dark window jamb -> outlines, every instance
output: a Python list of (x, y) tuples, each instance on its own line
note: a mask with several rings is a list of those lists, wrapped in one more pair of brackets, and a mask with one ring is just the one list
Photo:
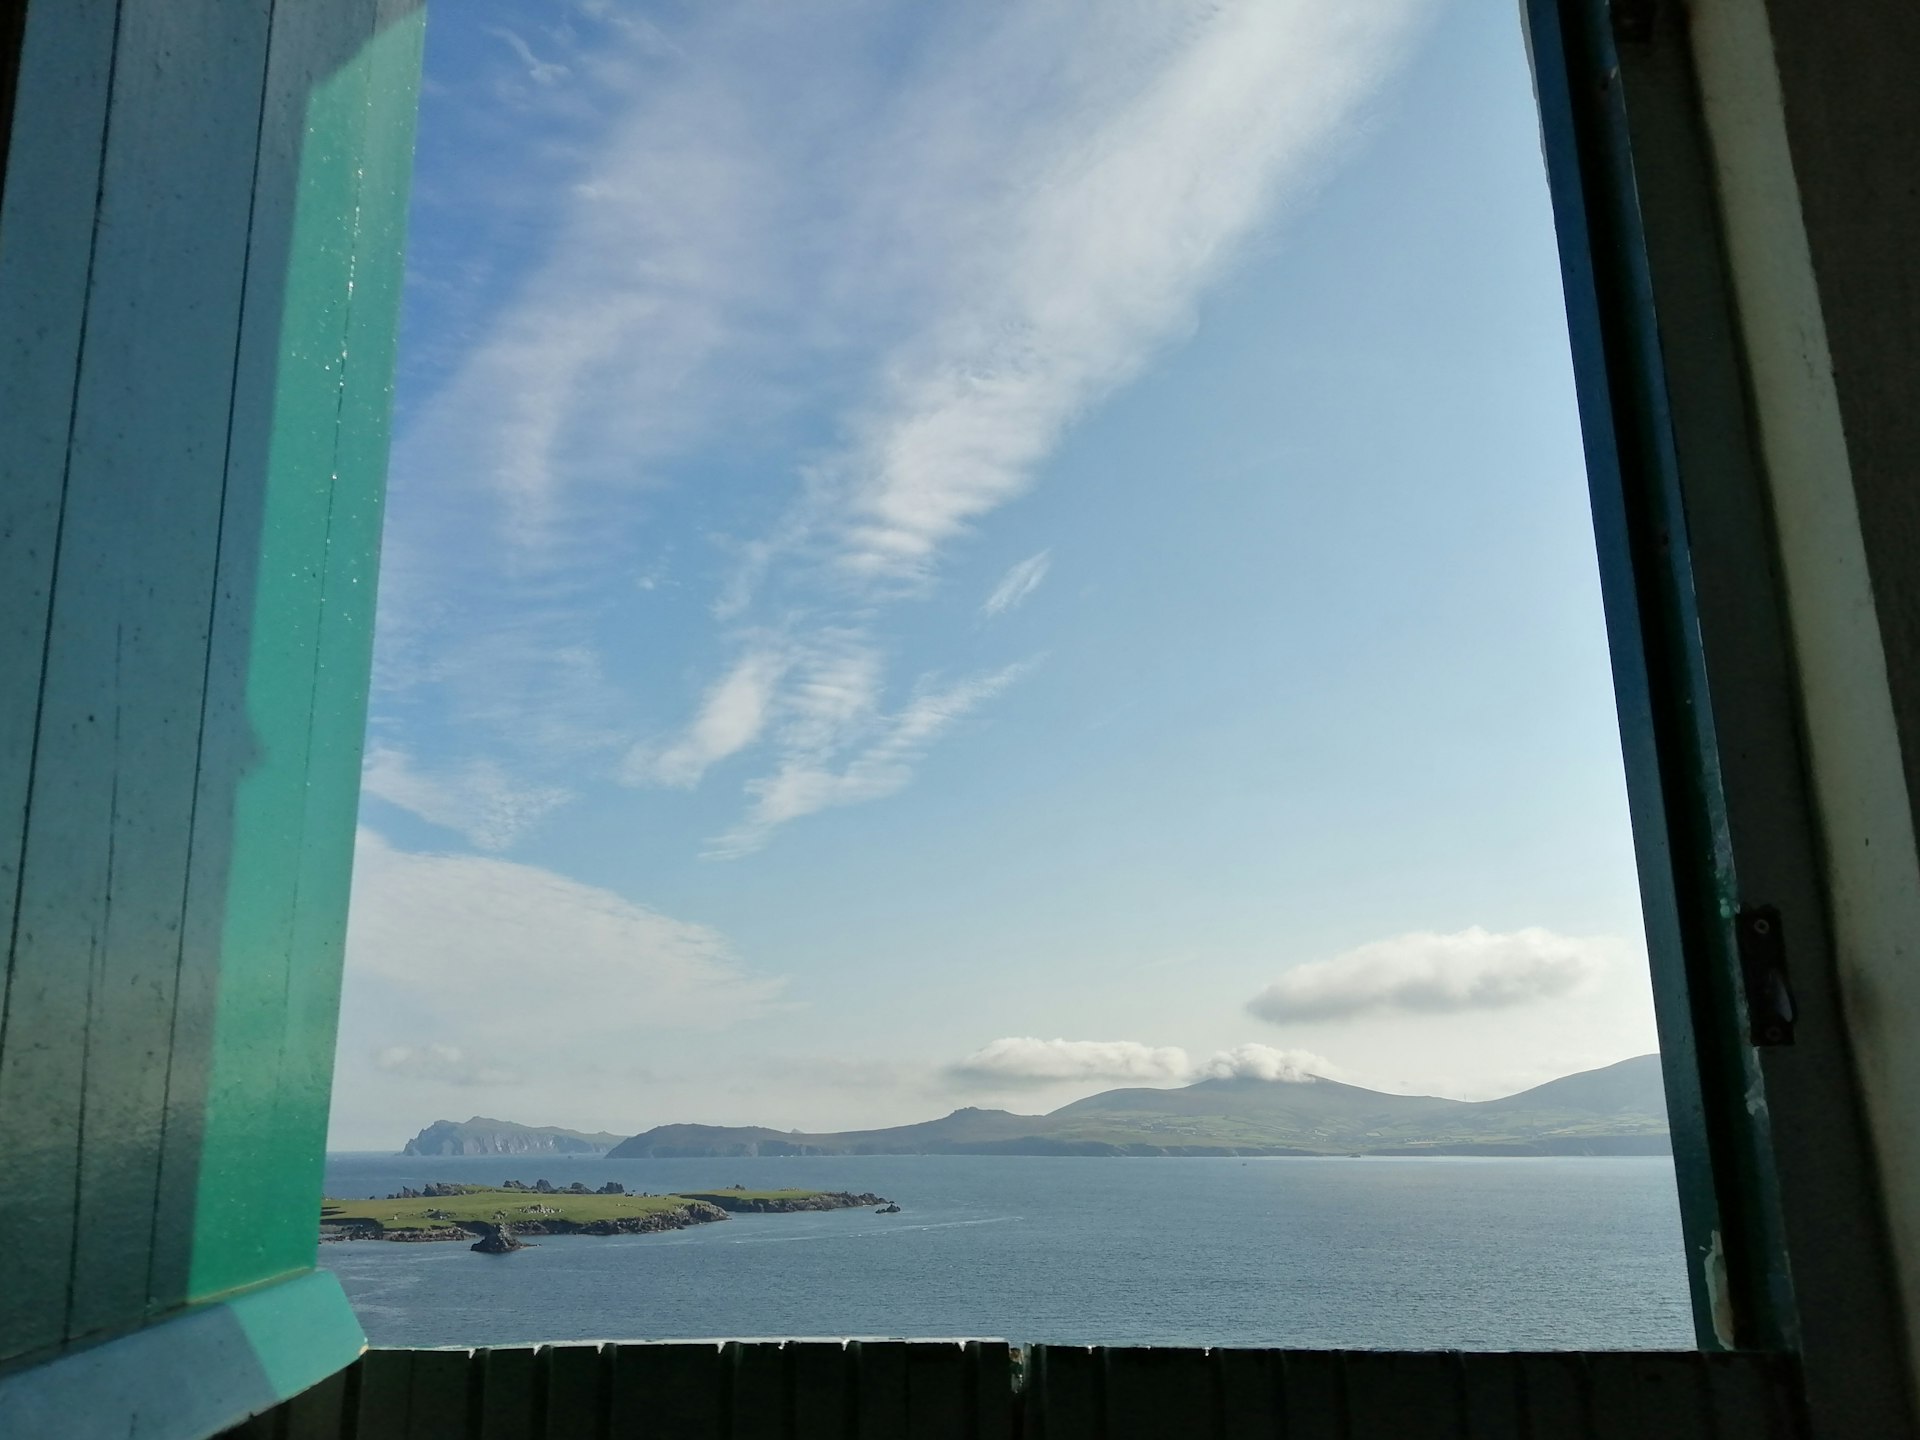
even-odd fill
[(0, 0), (0, 196), (4, 195), (7, 161), (10, 148), (12, 122), (16, 98), (28, 0)]
[[(1890, 1252), (1839, 1005), (1772, 521), (1757, 449), (1682, 5), (1655, 0), (1523, 0), (1557, 230), (1669, 1104), (1696, 1330), (1701, 1347), (1798, 1353), (1818, 1435), (1912, 1435), (1900, 1311), (1889, 1281)], [(1768, 1014), (1783, 962), (1793, 990), (1796, 1024)]]

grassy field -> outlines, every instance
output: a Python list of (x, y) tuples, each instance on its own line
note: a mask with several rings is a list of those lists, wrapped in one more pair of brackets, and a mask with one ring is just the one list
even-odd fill
[(527, 1224), (544, 1221), (584, 1225), (600, 1220), (617, 1220), (681, 1209), (697, 1198), (711, 1201), (800, 1200), (820, 1192), (804, 1190), (734, 1190), (688, 1195), (606, 1195), (465, 1187), (461, 1195), (395, 1199), (323, 1199), (319, 1223), (365, 1227), (370, 1222), (383, 1230), (448, 1228), (464, 1220), (497, 1223)]

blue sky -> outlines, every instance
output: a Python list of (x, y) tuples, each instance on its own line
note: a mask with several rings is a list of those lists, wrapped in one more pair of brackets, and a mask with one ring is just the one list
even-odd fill
[(617, 0), (491, 0), (433, 12), (415, 189), (375, 681), (335, 1105), (334, 1144), (384, 1148), (434, 1118), (482, 1114), (627, 1132), (675, 1119), (824, 1129), (922, 1118), (966, 1102), (1037, 1111), (1117, 1083), (1180, 1084), (1207, 1073), (1325, 1074), (1381, 1087), (1483, 1097), (1653, 1048), (1652, 1026), (1551, 227), (1517, 16), (1466, 0), (1006, 6), (638, 4)]

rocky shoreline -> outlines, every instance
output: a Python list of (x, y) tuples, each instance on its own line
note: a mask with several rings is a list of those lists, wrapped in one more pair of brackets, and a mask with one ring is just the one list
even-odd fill
[(868, 1192), (818, 1192), (804, 1197), (771, 1199), (735, 1195), (726, 1191), (712, 1192), (685, 1192), (689, 1199), (710, 1204), (730, 1213), (782, 1213), (813, 1212), (886, 1205), (892, 1203), (884, 1197)]

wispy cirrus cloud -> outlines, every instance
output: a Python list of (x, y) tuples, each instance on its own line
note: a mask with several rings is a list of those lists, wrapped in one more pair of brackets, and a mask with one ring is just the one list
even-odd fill
[(1050, 567), (1050, 551), (1044, 550), (1011, 566), (982, 604), (982, 613), (989, 617), (996, 617), (1017, 608), (1035, 591), (1045, 578)]
[[(1018, 680), (1035, 662), (1027, 661), (947, 686), (924, 680), (904, 706), (893, 714), (875, 717), (850, 755), (845, 753), (847, 729), (830, 725), (819, 730), (821, 744), (789, 743), (774, 773), (748, 783), (752, 804), (740, 825), (713, 841), (709, 854), (716, 858), (736, 858), (761, 848), (776, 828), (824, 809), (872, 801), (899, 793), (911, 783), (915, 767), (929, 748), (965, 717)], [(811, 739), (814, 732), (796, 726)]]
[[(1399, 3), (1346, 6), (1268, 1), (1191, 11), (1132, 7), (1072, 37), (1113, 69), (1119, 81), (1069, 64), (1054, 106), (1015, 108), (1005, 122), (1012, 173), (999, 183), (979, 174), (960, 193), (970, 245), (926, 321), (894, 348), (848, 448), (836, 461), (842, 484), (834, 502), (840, 565), (860, 576), (923, 579), (943, 546), (1024, 489), (1072, 421), (1139, 372), (1156, 350), (1192, 328), (1198, 298), (1287, 193), (1310, 179), (1349, 116), (1390, 62), (1418, 6)], [(949, 103), (980, 124), (976, 107), (943, 95), (931, 103)]]
[(1454, 933), (1415, 932), (1372, 942), (1332, 957), (1295, 966), (1246, 1002), (1250, 1014), (1280, 1024), (1344, 1020), (1385, 1013), (1441, 1014), (1501, 1009), (1568, 995), (1597, 982), (1626, 951), (1625, 942), (1613, 937), (1568, 937), (1537, 927), (1499, 934), (1476, 926)]
[[(936, 598), (948, 552), (1034, 483), (1071, 426), (1193, 329), (1202, 296), (1340, 150), (1358, 109), (1402, 51), (1425, 0), (1331, 6), (1310, 0), (925, 12), (902, 50), (892, 6), (856, 3), (821, 13), (747, 4), (694, 7), (662, 29), (597, 0), (533, 45), (515, 32), (496, 35), (556, 117), (580, 95), (629, 98), (598, 128), (576, 118), (552, 165), (538, 253), (402, 431), (395, 458), (394, 565), (425, 574), (396, 592), (484, 596), (468, 606), (411, 605), (383, 619), (383, 648), (466, 656), (430, 667), (384, 663), (382, 675), (407, 674), (414, 713), (433, 710), (531, 786), (553, 762), (512, 713), (523, 706), (553, 724), (553, 691), (486, 660), (497, 634), (536, 635), (535, 653), (603, 655), (634, 629), (641, 534), (655, 503), (691, 506), (715, 540), (710, 655), (676, 726), (639, 713), (654, 702), (631, 675), (612, 681), (614, 719), (586, 688), (572, 755), (634, 784), (693, 787), (722, 759), (747, 755), (740, 822), (709, 853), (741, 857), (801, 816), (899, 794), (929, 746), (1005, 687), (1009, 670), (988, 668), (944, 688), (930, 677), (951, 670), (881, 620), (892, 606)], [(686, 494), (683, 461), (732, 446), (753, 463), (753, 504), (651, 498)], [(986, 600), (988, 617), (1013, 610), (1045, 577), (1045, 551), (1015, 568)], [(491, 714), (460, 701), (464, 686), (500, 694)], [(849, 668), (836, 681), (812, 657), (831, 651)]]
[(482, 757), (446, 770), (422, 771), (405, 750), (375, 741), (367, 750), (363, 764), (362, 791), (445, 828), (458, 832), (479, 849), (495, 852), (505, 850), (546, 816), (572, 799), (572, 792), (563, 786), (517, 784), (498, 762)]
[(555, 85), (569, 76), (570, 72), (566, 65), (541, 59), (518, 32), (503, 26), (489, 26), (487, 32), (508, 46), (525, 68), (528, 78), (538, 85), (547, 86)]
[(630, 783), (655, 783), (684, 788), (696, 786), (709, 767), (756, 743), (765, 727), (779, 683), (791, 661), (777, 650), (753, 648), (709, 689), (693, 722), (680, 738), (661, 751), (637, 747), (628, 755), (622, 776)]

